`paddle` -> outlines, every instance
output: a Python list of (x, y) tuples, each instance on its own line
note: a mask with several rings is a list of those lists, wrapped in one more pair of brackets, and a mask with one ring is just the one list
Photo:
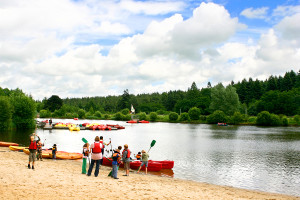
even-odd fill
[(156, 143), (156, 140), (152, 140), (151, 144), (150, 145), (150, 149), (148, 150), (148, 154), (150, 150)]

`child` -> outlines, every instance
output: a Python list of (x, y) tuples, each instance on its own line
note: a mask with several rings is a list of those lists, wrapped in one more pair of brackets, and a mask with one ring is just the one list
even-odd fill
[(41, 143), (43, 142), (39, 141), (37, 144), (37, 160), (41, 159), (39, 160), (43, 161), (42, 156), (42, 146), (43, 146), (45, 145)]
[(139, 153), (135, 156), (137, 159), (137, 160), (141, 160), (142, 154), (141, 156), (141, 152), (137, 152)]
[(145, 171), (147, 175), (148, 160), (149, 156), (149, 154), (144, 150), (142, 150), (142, 162), (139, 168), (137, 173), (139, 173), (139, 172), (143, 165), (145, 165)]
[(56, 155), (57, 147), (55, 143), (52, 148), (52, 158), (55, 159), (56, 159)]
[[(37, 143), (39, 142), (39, 136), (38, 136), (34, 133), (30, 136), (30, 140), (29, 151), (30, 151), (29, 156), (28, 169), (30, 169), (30, 164), (32, 161), (32, 169), (34, 169), (34, 163), (36, 159), (36, 157)], [(35, 140), (35, 136), (36, 138), (37, 136), (38, 140)]]
[(117, 148), (114, 152), (113, 156), (112, 167), (112, 176), (114, 179), (120, 179), (118, 178), (117, 178), (118, 166), (119, 163), (121, 159), (120, 152), (119, 148), (118, 150)]
[(82, 170), (82, 174), (86, 174), (86, 162), (89, 155), (89, 144), (87, 143), (83, 145), (83, 159)]

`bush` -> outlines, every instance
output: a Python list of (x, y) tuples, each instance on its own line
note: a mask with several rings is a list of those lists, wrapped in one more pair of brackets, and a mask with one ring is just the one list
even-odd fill
[(252, 116), (250, 117), (249, 117), (247, 121), (252, 124), (255, 124), (256, 122), (256, 120), (257, 118), (253, 116)]
[(139, 120), (146, 120), (147, 116), (145, 112), (143, 112), (139, 113), (138, 117), (139, 115)]
[(204, 115), (200, 115), (200, 118), (198, 118), (202, 121), (206, 121), (206, 116)]
[(96, 111), (95, 114), (96, 117), (101, 118), (102, 116), (100, 111)]
[(104, 117), (104, 119), (109, 119), (109, 115), (107, 114), (105, 114)]
[(165, 111), (163, 110), (157, 110), (156, 114), (157, 113), (159, 115), (164, 115)]
[(150, 121), (156, 121), (158, 117), (157, 113), (155, 112), (151, 112), (150, 115)]
[(40, 118), (50, 118), (51, 116), (51, 112), (48, 110), (40, 110), (40, 114), (39, 112), (40, 116)]
[(127, 121), (131, 120), (131, 118), (130, 114), (126, 114), (128, 115), (122, 115), (122, 120)]
[(282, 119), (282, 123), (284, 126), (288, 126), (289, 122), (287, 118), (288, 117), (283, 117)]
[(73, 114), (71, 113), (66, 113), (65, 116), (65, 118), (70, 119), (74, 118)]
[(227, 121), (227, 117), (223, 111), (217, 110), (215, 111), (210, 115), (207, 117), (207, 123), (213, 124), (220, 123), (226, 123)]
[(83, 109), (79, 109), (78, 112), (78, 118), (82, 118), (81, 119), (85, 118), (85, 111)]
[(114, 117), (115, 117), (115, 120), (122, 120), (123, 116), (119, 111), (118, 113), (116, 113)]
[(263, 111), (259, 113), (256, 120), (256, 124), (259, 125), (271, 125), (271, 116), (269, 112), (267, 111)]
[(182, 121), (189, 121), (190, 119), (190, 117), (188, 113), (184, 112), (182, 113), (181, 114), (179, 120)]
[(275, 114), (271, 114), (267, 111), (263, 111), (259, 113), (257, 117), (256, 124), (258, 125), (273, 126), (277, 126), (281, 124), (280, 118), (279, 116)]
[(294, 117), (294, 121), (299, 125), (300, 125), (300, 115), (295, 115)]
[(124, 115), (126, 115), (130, 113), (129, 109), (128, 108), (124, 108), (126, 109), (121, 110), (121, 113)]
[(243, 120), (243, 115), (239, 112), (235, 112), (233, 116), (231, 117), (233, 125), (234, 124), (240, 124)]
[(9, 129), (10, 123), (11, 123), (12, 115), (12, 108), (8, 97), (4, 97), (0, 96), (0, 130), (4, 130)]
[(172, 121), (176, 121), (178, 118), (178, 114), (175, 112), (171, 112), (169, 115), (169, 120)]
[(196, 107), (192, 107), (194, 108), (189, 109), (188, 113), (191, 120), (199, 120), (201, 112), (202, 111), (198, 108)]

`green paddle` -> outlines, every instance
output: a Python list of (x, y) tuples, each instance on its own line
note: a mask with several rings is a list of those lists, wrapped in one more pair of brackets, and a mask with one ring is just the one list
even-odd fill
[(82, 140), (84, 143), (88, 143), (88, 141), (84, 138), (82, 138)]
[(148, 150), (148, 154), (150, 150), (156, 143), (156, 140), (152, 140), (151, 144), (150, 145), (150, 149)]

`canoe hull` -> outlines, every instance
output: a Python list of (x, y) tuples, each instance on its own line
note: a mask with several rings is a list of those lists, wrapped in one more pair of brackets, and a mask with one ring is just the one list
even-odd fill
[(19, 146), (19, 144), (10, 142), (4, 142), (0, 141), (0, 146), (3, 147), (15, 146)]

